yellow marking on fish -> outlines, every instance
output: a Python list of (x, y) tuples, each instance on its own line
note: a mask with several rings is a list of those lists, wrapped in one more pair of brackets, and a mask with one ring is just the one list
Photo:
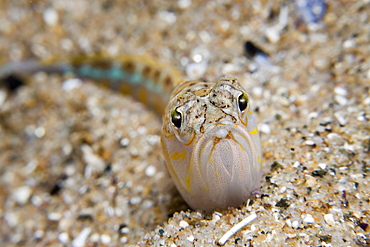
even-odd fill
[(174, 152), (174, 153), (169, 155), (170, 158), (176, 160), (184, 160), (187, 154), (186, 151), (182, 151), (184, 152), (179, 153), (181, 152)]
[(127, 84), (124, 84), (120, 86), (118, 90), (120, 92), (123, 94), (128, 94), (126, 95), (132, 94), (132, 86)]
[(260, 167), (262, 167), (263, 164), (260, 156), (258, 154), (257, 160)]
[(251, 131), (247, 131), (252, 135), (254, 135), (258, 133), (258, 129), (256, 127)]
[(194, 193), (193, 192), (191, 188), (191, 177), (190, 176), (186, 176), (185, 181), (187, 189), (190, 193)]
[(148, 104), (149, 100), (148, 99), (148, 92), (144, 86), (139, 86), (137, 90), (138, 90), (138, 96), (137, 96), (139, 101), (145, 104)]

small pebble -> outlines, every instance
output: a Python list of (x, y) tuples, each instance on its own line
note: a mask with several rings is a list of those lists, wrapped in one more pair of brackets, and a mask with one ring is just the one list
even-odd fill
[(130, 230), (128, 227), (123, 227), (120, 231), (121, 234), (129, 234)]
[(4, 104), (5, 100), (7, 97), (7, 92), (4, 90), (0, 89), (0, 107)]
[(333, 140), (335, 140), (342, 139), (342, 138), (339, 134), (335, 133), (330, 133), (327, 135), (328, 139)]
[(4, 216), (5, 222), (9, 225), (7, 226), (14, 227), (19, 223), (19, 218), (18, 214), (17, 214), (13, 212), (8, 212), (10, 213), (6, 213)]
[(270, 43), (277, 43), (280, 39), (280, 34), (283, 29), (287, 26), (289, 18), (289, 12), (288, 7), (283, 5), (280, 9), (279, 18), (279, 22), (275, 25), (267, 28), (265, 32), (265, 34), (268, 39)]
[(271, 129), (269, 125), (265, 123), (261, 123), (263, 124), (259, 124), (259, 128), (260, 132), (263, 132), (265, 134), (269, 134), (271, 133)]
[(111, 237), (110, 236), (106, 234), (102, 234), (100, 238), (102, 243), (106, 245), (110, 243), (111, 241)]
[(223, 216), (223, 214), (216, 211), (215, 210), (213, 217), (219, 216), (217, 217), (219, 218)]
[(13, 195), (13, 196), (15, 200), (18, 204), (23, 205), (28, 202), (29, 197), (30, 198), (32, 191), (30, 187), (26, 186), (22, 186), (14, 190)]
[(314, 60), (314, 66), (321, 71), (324, 71), (330, 68), (331, 62), (328, 58), (319, 58)]
[(56, 25), (58, 21), (58, 14), (55, 9), (49, 8), (45, 10), (43, 14), (43, 18), (44, 20), (47, 25), (52, 26)]
[(63, 153), (65, 156), (69, 156), (73, 150), (72, 145), (69, 143), (65, 143), (67, 144), (63, 145), (62, 149)]
[(85, 172), (84, 174), (85, 178), (90, 178), (94, 172), (101, 172), (103, 171), (105, 167), (105, 163), (104, 160), (94, 153), (93, 149), (90, 146), (86, 145), (82, 145), (81, 149), (83, 154), (83, 158), (86, 163)]
[(339, 95), (343, 95), (343, 96), (348, 94), (348, 91), (345, 89), (341, 87), (335, 87), (334, 90), (335, 94)]
[(176, 22), (177, 17), (176, 16), (174, 12), (163, 10), (158, 13), (158, 16), (163, 20), (169, 24), (174, 24), (172, 23)]
[(295, 161), (293, 165), (294, 168), (297, 168), (301, 165), (299, 161)]
[(145, 200), (142, 204), (142, 208), (145, 209), (149, 209), (153, 207), (154, 202), (150, 200)]
[(179, 224), (180, 227), (185, 228), (189, 226), (190, 225), (186, 222), (187, 221), (181, 220)]
[(330, 225), (333, 226), (335, 223), (334, 219), (333, 214), (325, 214), (324, 217), (325, 222)]
[(149, 145), (154, 145), (158, 143), (160, 143), (160, 139), (161, 139), (159, 135), (148, 135), (146, 139)]
[(62, 38), (60, 42), (61, 46), (64, 50), (69, 51), (72, 49), (74, 44), (71, 39), (67, 38)]
[(318, 165), (321, 169), (325, 170), (327, 166), (325, 163), (319, 163)]
[(190, 235), (192, 236), (188, 236), (187, 239), (188, 241), (193, 242), (195, 238), (193, 237), (195, 236)]
[(139, 126), (138, 130), (137, 128), (137, 133), (140, 135), (146, 135), (147, 133), (147, 128), (144, 126)]
[(202, 62), (200, 63), (191, 63), (186, 66), (186, 73), (187, 77), (191, 80), (197, 80), (201, 78), (205, 73), (208, 67), (208, 62)]
[(99, 241), (100, 237), (101, 236), (97, 233), (93, 233), (90, 238), (90, 241), (94, 243), (97, 243)]
[(342, 95), (336, 95), (335, 98), (336, 102), (340, 105), (343, 106), (347, 104), (348, 100), (347, 98)]
[(32, 196), (30, 200), (33, 205), (37, 207), (41, 206), (43, 202), (42, 198), (39, 196)]
[(292, 224), (291, 219), (288, 219), (285, 221), (288, 226), (291, 227), (292, 227)]
[(149, 177), (155, 176), (154, 175), (156, 172), (156, 167), (152, 165), (149, 165), (145, 170), (145, 175)]
[(316, 145), (316, 143), (314, 141), (310, 140), (306, 140), (304, 143), (305, 145), (312, 146)]
[(127, 147), (129, 145), (130, 141), (128, 138), (122, 138), (120, 141), (120, 145), (123, 147)]
[(69, 242), (69, 236), (67, 232), (63, 232), (58, 235), (58, 239), (61, 243), (66, 244)]
[(327, 131), (326, 127), (322, 126), (319, 126), (316, 128), (317, 132), (322, 133), (326, 131)]
[(34, 132), (34, 135), (38, 138), (42, 138), (45, 134), (45, 129), (42, 127), (37, 127)]
[(190, 0), (178, 0), (178, 6), (183, 9), (187, 8), (191, 5), (192, 1)]
[(310, 177), (306, 180), (306, 184), (308, 187), (312, 187), (316, 185), (317, 183), (316, 178), (312, 177)]
[(133, 205), (135, 205), (141, 202), (141, 198), (139, 197), (132, 197), (130, 200), (130, 204)]
[(91, 232), (91, 229), (87, 227), (88, 228), (84, 228), (77, 237), (73, 240), (71, 245), (73, 246), (71, 247), (81, 247), (85, 246), (86, 241), (88, 237)]
[[(363, 104), (366, 106), (369, 106), (370, 104), (370, 97), (368, 97), (363, 100)], [(369, 69), (369, 71), (370, 71), (370, 70)], [(369, 79), (370, 79), (370, 78), (369, 77)]]
[(303, 222), (310, 224), (314, 223), (315, 221), (313, 217), (311, 216), (313, 215), (307, 214), (306, 214), (302, 216), (303, 220)]
[(76, 88), (77, 88), (81, 87), (83, 82), (82, 81), (81, 79), (75, 78), (70, 78), (72, 79), (65, 80), (62, 84), (62, 89), (67, 92), (69, 92)]
[(355, 145), (351, 145), (346, 142), (343, 147), (345, 150), (353, 152), (356, 152), (356, 146)]
[(47, 216), (50, 221), (59, 221), (62, 217), (62, 215), (60, 213), (52, 212), (47, 215), (49, 216)]
[(344, 115), (340, 112), (335, 112), (334, 115), (339, 123), (339, 124), (343, 126), (347, 124), (346, 123), (349, 121), (346, 119), (345, 119)]
[(237, 67), (235, 64), (229, 63), (227, 63), (223, 65), (221, 71), (222, 69), (222, 74), (226, 75), (231, 74), (232, 74), (239, 69)]
[(363, 121), (367, 120), (365, 116), (365, 112), (360, 112), (357, 117), (358, 122), (359, 121)]
[(354, 40), (347, 40), (343, 42), (343, 48), (347, 49), (355, 47), (356, 43)]
[(274, 27), (270, 27), (266, 29), (265, 34), (269, 41), (269, 42), (274, 44), (278, 42), (280, 39), (280, 34), (279, 30)]
[(254, 87), (253, 86), (252, 91), (253, 95), (257, 97), (261, 97), (263, 93), (263, 88), (258, 86)]
[(120, 238), (120, 243), (123, 244), (127, 243), (128, 241), (128, 237), (124, 236)]
[(311, 120), (318, 117), (319, 116), (318, 112), (312, 112), (308, 114), (307, 117), (308, 120)]
[(258, 71), (259, 67), (257, 63), (255, 62), (251, 62), (248, 66), (248, 70), (250, 73), (254, 73)]
[(254, 57), (254, 61), (258, 64), (259, 67), (265, 70), (270, 72), (271, 73), (278, 73), (281, 69), (280, 67), (273, 64), (269, 61), (269, 57), (265, 54), (261, 53), (257, 53)]
[(34, 232), (34, 237), (37, 239), (41, 239), (44, 235), (44, 231), (42, 230), (36, 230), (35, 234)]

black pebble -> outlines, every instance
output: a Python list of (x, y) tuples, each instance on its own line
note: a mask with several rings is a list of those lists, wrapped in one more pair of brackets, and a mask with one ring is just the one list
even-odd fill
[(0, 79), (0, 86), (4, 86), (9, 90), (12, 92), (14, 92), (20, 87), (24, 85), (25, 85), (23, 79), (18, 76), (12, 74), (10, 75)]
[(252, 58), (256, 55), (259, 54), (263, 54), (268, 55), (264, 52), (258, 47), (251, 42), (250, 41), (246, 41), (244, 45), (244, 47), (245, 53), (247, 57)]

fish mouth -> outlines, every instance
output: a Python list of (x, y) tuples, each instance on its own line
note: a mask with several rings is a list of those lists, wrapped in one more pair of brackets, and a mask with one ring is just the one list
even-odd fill
[(257, 189), (262, 173), (261, 168), (258, 161), (260, 157), (256, 146), (251, 135), (244, 126), (238, 125), (227, 125), (219, 124), (205, 133), (198, 141), (194, 147), (191, 159), (191, 164), (196, 164), (198, 176), (202, 178), (202, 187), (206, 190), (212, 189), (218, 191), (214, 199), (215, 204), (219, 200), (235, 201), (235, 204), (240, 204), (240, 193), (248, 196), (252, 191)]

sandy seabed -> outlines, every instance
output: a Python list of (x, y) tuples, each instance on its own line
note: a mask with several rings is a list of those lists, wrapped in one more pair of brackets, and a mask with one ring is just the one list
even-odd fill
[[(214, 246), (224, 233), (253, 212), (258, 217), (239, 231), (226, 242), (224, 246), (370, 246), (370, 186), (369, 182), (370, 158), (370, 5), (368, 1), (327, 1), (326, 11), (317, 22), (305, 20), (293, 1), (190, 1), (108, 1), (74, 0), (35, 1), (1, 0), (0, 5), (0, 63), (34, 59), (67, 59), (76, 55), (105, 53), (113, 57), (123, 53), (148, 55), (165, 64), (175, 65), (186, 78), (214, 80), (227, 73), (238, 77), (252, 97), (252, 108), (258, 120), (262, 143), (263, 161), (266, 171), (259, 192), (239, 208), (231, 208), (206, 215), (189, 209), (176, 190), (165, 168), (160, 151), (161, 118), (130, 97), (97, 86), (91, 81), (72, 88), (64, 86), (68, 75), (37, 73), (27, 78), (28, 84), (12, 92), (0, 88), (0, 221), (0, 245), (5, 246), (118, 246), (123, 244), (145, 246)], [(245, 56), (244, 45), (247, 40), (251, 42), (269, 56)], [(207, 62), (192, 66), (200, 58)]]

